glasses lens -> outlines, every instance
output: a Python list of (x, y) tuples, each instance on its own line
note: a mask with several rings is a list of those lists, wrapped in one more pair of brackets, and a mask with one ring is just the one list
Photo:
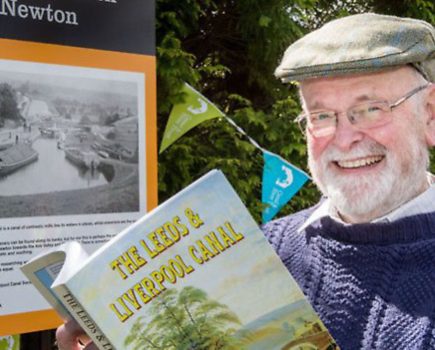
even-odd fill
[(320, 112), (313, 112), (309, 114), (307, 125), (308, 129), (313, 136), (318, 137), (323, 137), (328, 136), (334, 133), (336, 128), (336, 121), (337, 123), (336, 113), (331, 111), (322, 111)]
[(385, 124), (390, 121), (391, 115), (389, 106), (387, 102), (381, 102), (370, 102), (358, 105), (353, 107), (349, 109), (348, 114), (349, 121), (354, 125), (361, 128), (367, 128), (376, 127)]

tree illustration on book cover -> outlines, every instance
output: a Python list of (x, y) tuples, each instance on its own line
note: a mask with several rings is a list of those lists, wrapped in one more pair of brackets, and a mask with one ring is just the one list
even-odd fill
[(179, 292), (175, 289), (166, 290), (161, 297), (149, 310), (153, 320), (145, 325), (142, 318), (138, 319), (133, 326), (129, 335), (125, 341), (125, 345), (134, 344), (134, 349), (148, 349), (211, 350), (217, 349), (240, 350), (246, 349), (235, 335), (236, 330), (234, 326), (240, 325), (240, 321), (235, 313), (226, 306), (209, 298), (205, 292), (197, 288), (187, 286)]

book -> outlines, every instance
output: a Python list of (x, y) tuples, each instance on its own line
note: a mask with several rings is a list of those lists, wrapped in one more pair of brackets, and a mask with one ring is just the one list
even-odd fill
[(299, 345), (319, 349), (338, 349), (334, 341), (242, 202), (221, 171), (213, 170), (135, 222), (89, 256), (78, 243), (71, 242), (52, 249), (34, 258), (22, 267), (23, 272), (40, 292), (65, 320), (74, 317), (100, 349), (221, 349), (256, 350), (293, 349)]

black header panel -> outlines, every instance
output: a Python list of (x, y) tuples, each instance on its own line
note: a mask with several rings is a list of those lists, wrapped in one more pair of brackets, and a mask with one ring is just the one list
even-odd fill
[(0, 0), (0, 38), (22, 40), (98, 49), (150, 55), (155, 55), (155, 0)]

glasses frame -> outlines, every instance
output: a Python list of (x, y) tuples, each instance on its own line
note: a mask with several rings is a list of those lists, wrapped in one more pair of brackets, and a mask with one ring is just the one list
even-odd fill
[[(432, 84), (429, 82), (419, 86), (410, 91), (404, 95), (400, 97), (392, 103), (388, 101), (367, 101), (370, 102), (379, 102), (386, 103), (391, 113), (393, 109), (397, 107), (416, 94), (430, 86)], [(304, 120), (307, 121), (309, 113), (302, 113), (292, 121), (298, 123), (299, 127), (305, 135), (307, 131), (307, 127), (302, 124)], [(333, 112), (335, 116), (335, 121), (337, 126), (338, 120), (338, 114), (344, 113), (352, 125), (356, 125), (351, 119), (349, 112), (350, 108), (351, 109), (357, 106), (352, 106), (344, 112), (326, 111), (327, 112)]]

